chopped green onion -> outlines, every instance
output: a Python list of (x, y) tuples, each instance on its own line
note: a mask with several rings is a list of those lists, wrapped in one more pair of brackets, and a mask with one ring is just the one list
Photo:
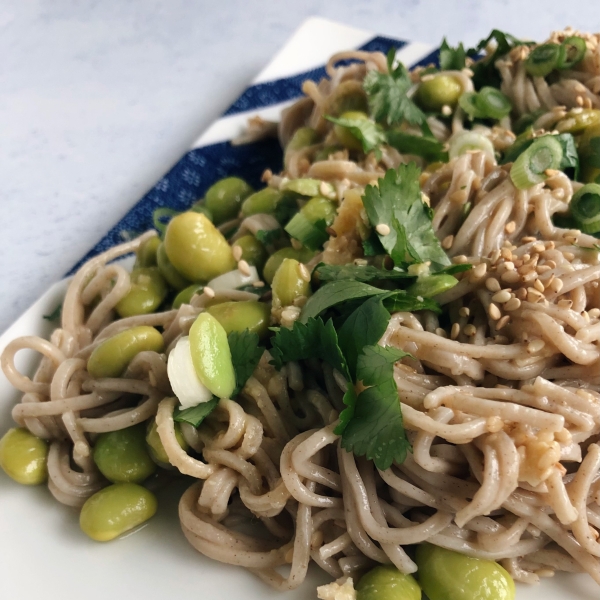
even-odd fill
[(587, 48), (585, 40), (577, 35), (564, 39), (561, 45), (561, 54), (560, 54), (557, 66), (560, 69), (569, 69), (579, 62), (584, 58)]
[(529, 75), (536, 76), (545, 77), (557, 67), (561, 54), (561, 46), (554, 43), (547, 43), (535, 47), (530, 53), (525, 62), (525, 69)]
[(452, 159), (465, 153), (472, 150), (479, 150), (485, 152), (493, 159), (495, 158), (494, 148), (491, 141), (483, 135), (473, 131), (465, 130), (455, 135), (450, 139), (449, 146), (449, 157)]
[(509, 114), (512, 110), (512, 106), (508, 98), (501, 92), (495, 88), (491, 87), (483, 87), (476, 96), (475, 101), (478, 109), (486, 118), (501, 119)]
[(579, 229), (585, 233), (594, 234), (600, 231), (600, 185), (595, 183), (584, 185), (573, 197), (570, 204), (571, 215), (573, 216)]
[(161, 238), (165, 234), (167, 226), (169, 222), (172, 218), (181, 212), (170, 208), (162, 207), (164, 208), (157, 208), (153, 213), (153, 221), (154, 227), (160, 232)]
[(563, 150), (559, 141), (553, 136), (548, 135), (538, 138), (523, 152), (520, 155), (513, 164), (510, 172), (510, 176), (515, 186), (519, 189), (527, 189), (536, 184), (543, 182), (547, 178), (546, 171), (550, 169), (554, 170), (559, 168), (563, 157)]
[(289, 221), (284, 230), (292, 237), (298, 240), (307, 248), (311, 250), (317, 250), (321, 249), (325, 241), (329, 240), (329, 235), (326, 231), (326, 223), (324, 219), (318, 221), (313, 223), (304, 215), (300, 211)]
[(462, 109), (471, 119), (478, 118), (484, 118), (485, 116), (481, 111), (477, 103), (477, 92), (465, 92), (459, 97), (458, 104)]
[(284, 183), (281, 187), (281, 191), (291, 191), (303, 196), (313, 197), (319, 195), (320, 186), (322, 182), (319, 180), (311, 178), (300, 178), (298, 179), (292, 179)]

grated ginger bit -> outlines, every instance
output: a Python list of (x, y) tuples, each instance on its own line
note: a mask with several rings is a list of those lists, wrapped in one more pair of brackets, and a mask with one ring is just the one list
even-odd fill
[(317, 595), (320, 600), (356, 600), (356, 592), (353, 585), (353, 581), (351, 577), (345, 578), (345, 581), (341, 579), (335, 582), (325, 585), (317, 587)]

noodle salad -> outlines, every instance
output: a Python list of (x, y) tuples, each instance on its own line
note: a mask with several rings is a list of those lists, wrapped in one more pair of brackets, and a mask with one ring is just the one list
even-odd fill
[[(109, 541), (147, 522), (158, 509), (152, 490), (182, 476), (195, 479), (178, 502), (182, 533), (196, 550), (212, 559), (244, 567), (282, 592), (300, 586), (314, 561), (333, 581), (317, 589), (322, 600), (419, 600), (423, 591), (430, 600), (514, 599), (515, 581), (534, 584), (558, 571), (587, 573), (600, 585), (600, 175), (600, 36), (568, 30), (553, 33), (543, 44), (525, 42), (496, 30), (474, 48), (441, 46), (439, 64), (408, 70), (394, 55), (354, 51), (333, 55), (323, 80), (303, 82), (303, 97), (284, 111), (278, 125), (255, 118), (240, 143), (276, 133), (285, 152), (282, 172), (265, 172), (259, 191), (237, 176), (218, 181), (184, 213), (161, 207), (154, 215), (156, 229), (92, 258), (72, 277), (50, 340), (28, 335), (9, 342), (0, 359), (5, 376), (24, 395), (11, 413), (16, 424), (0, 441), (0, 465), (17, 483), (46, 484), (57, 501), (80, 510), (80, 529), (94, 540)], [(16, 369), (15, 355), (25, 348), (42, 354), (32, 378)], [(131, 272), (116, 259), (132, 253), (137, 256)]]

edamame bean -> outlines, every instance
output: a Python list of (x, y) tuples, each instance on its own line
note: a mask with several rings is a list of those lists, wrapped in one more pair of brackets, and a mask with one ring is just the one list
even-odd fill
[(139, 247), (136, 253), (136, 261), (134, 269), (140, 268), (153, 267), (157, 265), (157, 250), (161, 243), (159, 236), (153, 236), (148, 239), (142, 244)]
[(130, 277), (131, 287), (127, 295), (123, 297), (115, 307), (118, 314), (121, 318), (137, 315), (152, 313), (158, 308), (165, 298), (168, 292), (167, 284), (162, 275), (158, 267), (147, 267), (133, 270)]
[(336, 215), (337, 208), (335, 203), (321, 196), (317, 196), (310, 199), (302, 208), (300, 212), (312, 223), (316, 223), (317, 221), (324, 220), (327, 226), (331, 225)]
[(354, 80), (346, 80), (337, 85), (329, 99), (324, 113), (336, 117), (338, 117), (349, 111), (359, 111), (365, 113), (368, 111), (368, 104), (367, 97), (361, 82)]
[(0, 465), (7, 475), (17, 482), (26, 485), (36, 485), (45, 482), (47, 478), (47, 464), (48, 446), (47, 442), (33, 435), (26, 428), (11, 428), (0, 440)]
[(439, 112), (444, 106), (448, 106), (452, 108), (456, 105), (463, 91), (461, 84), (454, 76), (440, 74), (434, 76), (430, 79), (421, 82), (416, 93), (416, 99), (419, 105), (426, 111)]
[(145, 437), (145, 425), (143, 423), (124, 429), (100, 434), (95, 443), (93, 453), (93, 458), (101, 473), (112, 482), (123, 482), (140, 483), (155, 472), (156, 466), (147, 449)]
[(515, 594), (515, 586), (512, 578), (500, 565), (493, 561), (469, 557), (449, 550), (425, 543), (418, 546), (416, 556), (416, 562), (418, 566), (418, 579), (423, 590), (431, 600), (514, 600)]
[[(338, 141), (344, 146), (352, 150), (360, 151), (363, 149), (362, 142), (352, 133), (350, 129), (339, 124), (335, 124), (333, 129)], [(344, 119), (361, 120), (368, 120), (369, 118), (365, 112), (357, 111), (348, 111), (341, 114), (340, 118)]]
[(157, 511), (157, 500), (151, 492), (142, 486), (132, 483), (116, 483), (105, 488), (90, 497), (83, 506), (80, 515), (80, 526), (84, 533), (94, 540), (103, 542), (111, 540), (137, 527), (151, 518)]
[(282, 199), (282, 194), (277, 190), (271, 187), (267, 187), (256, 192), (245, 199), (242, 205), (241, 210), (244, 217), (250, 216), (256, 214), (273, 214), (278, 203)]
[(297, 260), (300, 262), (305, 263), (311, 260), (316, 253), (305, 248), (298, 250), (291, 247), (286, 247), (274, 252), (269, 258), (265, 264), (263, 271), (263, 278), (270, 286), (272, 283), (276, 272), (285, 258), (292, 258)]
[(297, 150), (314, 144), (318, 142), (319, 137), (316, 131), (309, 127), (299, 127), (294, 133), (286, 147), (286, 152), (289, 150)]
[(191, 282), (181, 275), (171, 263), (169, 260), (166, 252), (164, 243), (161, 243), (158, 248), (157, 253), (157, 264), (160, 271), (164, 278), (169, 284), (173, 288), (176, 290), (181, 290), (189, 286)]
[(242, 251), (242, 259), (246, 261), (250, 265), (257, 267), (259, 271), (263, 268), (265, 263), (268, 258), (268, 253), (263, 244), (252, 235), (246, 235), (241, 237), (235, 242), (234, 246), (239, 246)]
[(234, 219), (238, 214), (243, 200), (252, 194), (254, 190), (249, 184), (239, 177), (228, 177), (218, 181), (209, 188), (205, 195), (205, 200), (206, 206), (211, 212), (213, 216), (213, 220), (216, 225), (231, 219)]
[(173, 218), (167, 228), (164, 244), (168, 259), (172, 264), (184, 277), (193, 282), (209, 281), (215, 277), (236, 268), (231, 249), (227, 241), (221, 233), (208, 219), (205, 215), (199, 213), (185, 212)]
[(110, 377), (120, 377), (131, 361), (139, 352), (146, 351), (163, 352), (164, 344), (162, 336), (155, 328), (147, 326), (138, 326), (118, 333), (100, 343), (93, 351), (88, 360), (87, 369), (91, 376), (95, 378)]
[(299, 178), (297, 179), (291, 179), (282, 186), (282, 190), (293, 192), (303, 196), (313, 197), (319, 195), (322, 182), (321, 180), (310, 178)]
[(204, 286), (200, 284), (192, 284), (179, 292), (173, 301), (172, 308), (177, 309), (183, 304), (189, 304), (193, 296), (198, 293), (202, 291)]
[[(161, 466), (169, 465), (169, 459), (158, 434), (156, 420), (152, 419), (149, 423), (146, 435), (146, 442), (148, 446), (149, 453), (152, 459)], [(175, 436), (181, 448), (186, 451), (189, 447), (181, 431), (180, 423), (174, 421), (174, 426)]]
[(203, 198), (193, 204), (190, 208), (190, 211), (203, 214), (212, 222), (214, 222), (213, 214), (206, 206)]
[(270, 309), (268, 305), (262, 302), (254, 301), (231, 301), (213, 305), (207, 308), (207, 312), (216, 318), (228, 334), (234, 331), (241, 332), (247, 329), (252, 332), (258, 334), (261, 339), (269, 333)]
[(414, 296), (419, 296), (425, 298), (431, 298), (454, 287), (459, 282), (454, 276), (446, 274), (441, 274), (437, 275), (420, 276), (417, 281), (407, 288), (407, 292)]
[(303, 296), (307, 297), (311, 294), (310, 283), (310, 277), (305, 266), (298, 261), (292, 258), (284, 258), (273, 279), (272, 285), (273, 299), (275, 305), (278, 301), (281, 306), (288, 306), (293, 305), (294, 301)]
[(600, 124), (600, 110), (596, 109), (581, 109), (577, 111), (573, 110), (568, 112), (555, 126), (555, 129), (561, 133), (568, 133), (577, 134), (583, 132), (588, 128)]
[(220, 398), (229, 398), (235, 389), (236, 383), (230, 350), (226, 331), (216, 318), (207, 312), (199, 314), (190, 329), (189, 338), (193, 365), (202, 384), (216, 396)]
[(410, 575), (401, 573), (395, 566), (389, 565), (379, 565), (363, 575), (356, 586), (356, 600), (420, 600), (422, 595), (420, 587), (414, 578)]

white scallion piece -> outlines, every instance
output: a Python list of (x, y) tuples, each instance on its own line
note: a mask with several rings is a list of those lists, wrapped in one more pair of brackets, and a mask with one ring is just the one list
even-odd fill
[(257, 270), (254, 266), (248, 266), (249, 275), (245, 275), (238, 269), (225, 273), (211, 280), (208, 285), (213, 291), (225, 291), (238, 289), (238, 288), (252, 284), (260, 280)]

